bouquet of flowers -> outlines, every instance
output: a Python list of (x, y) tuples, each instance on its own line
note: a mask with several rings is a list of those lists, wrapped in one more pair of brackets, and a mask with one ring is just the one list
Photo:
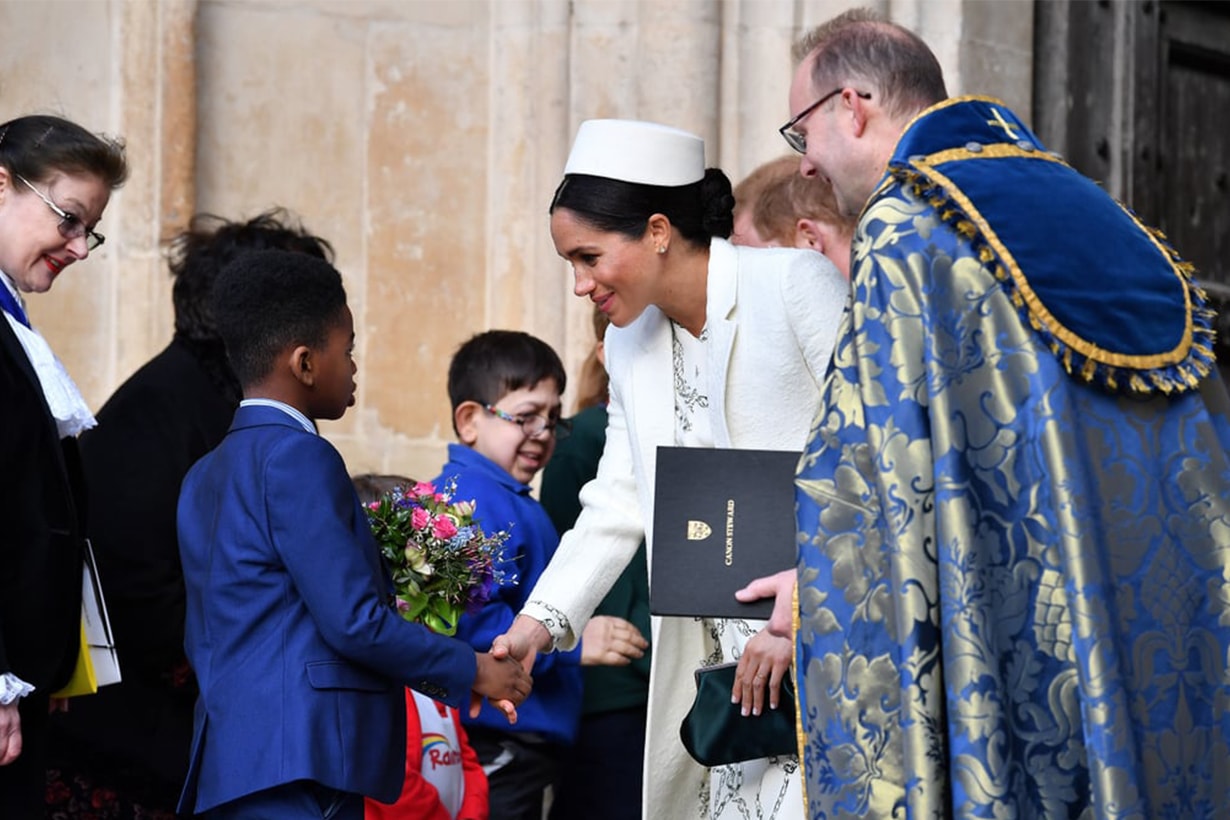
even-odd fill
[(504, 529), (488, 535), (474, 520), (474, 501), (454, 501), (456, 482), (450, 479), (440, 490), (431, 483), (419, 482), (408, 488), (396, 487), (367, 506), (367, 514), (374, 537), (390, 567), (395, 589), (395, 605), (404, 619), (421, 623), (440, 634), (455, 635), (462, 612), (477, 612), (491, 597), (499, 586), (516, 583), (516, 577), (498, 570), (509, 533)]

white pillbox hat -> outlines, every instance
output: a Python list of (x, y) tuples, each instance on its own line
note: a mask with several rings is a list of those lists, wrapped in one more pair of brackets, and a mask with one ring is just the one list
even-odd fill
[(699, 136), (676, 128), (645, 121), (609, 119), (597, 119), (581, 122), (564, 171), (565, 175), (582, 174), (629, 182), (661, 186), (683, 186), (702, 180), (705, 172), (704, 143)]

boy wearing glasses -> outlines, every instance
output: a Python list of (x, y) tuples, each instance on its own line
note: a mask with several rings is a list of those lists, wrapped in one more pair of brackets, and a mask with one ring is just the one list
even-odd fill
[[(448, 388), (458, 443), (449, 445), (448, 460), (435, 481), (437, 487), (455, 480), (457, 498), (475, 500), (478, 521), (486, 531), (509, 530), (503, 572), (518, 579), (516, 584), (506, 584), (479, 612), (462, 616), (457, 635), (478, 651), (488, 651), (495, 637), (506, 632), (554, 553), (559, 541), (554, 525), (540, 503), (532, 497), (529, 483), (548, 461), (558, 439), (568, 434), (568, 423), (559, 418), (566, 376), (558, 354), (546, 343), (524, 332), (496, 330), (476, 335), (459, 348), (449, 365)], [(561, 755), (575, 739), (581, 704), (581, 665), (626, 664), (648, 645), (635, 626), (619, 618), (598, 618), (586, 629), (581, 646), (574, 651), (540, 655), (533, 668), (534, 696), (519, 707), (517, 725), (510, 727), (501, 712), (485, 704), (477, 717), (463, 718), (471, 743), (489, 776), (491, 818), (541, 820), (544, 789), (556, 779)]]

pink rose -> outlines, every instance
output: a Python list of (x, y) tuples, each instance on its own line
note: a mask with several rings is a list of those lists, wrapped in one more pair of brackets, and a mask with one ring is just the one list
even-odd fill
[(380, 501), (374, 501), (367, 504), (367, 508), (371, 510), (378, 510), (380, 507)]
[(412, 490), (413, 495), (417, 497), (430, 496), (435, 496), (436, 490), (433, 484), (426, 482), (416, 482)]
[(434, 496), (434, 501), (441, 504), (445, 504), (449, 502), (449, 496), (443, 493), (436, 493)]
[(446, 515), (442, 515), (435, 518), (432, 525), (432, 532), (435, 537), (442, 540), (446, 540), (451, 538), (458, 533), (458, 529), (456, 523), (452, 518)]
[(411, 514), (411, 523), (415, 530), (424, 530), (431, 522), (431, 514), (425, 509), (421, 507), (416, 507)]

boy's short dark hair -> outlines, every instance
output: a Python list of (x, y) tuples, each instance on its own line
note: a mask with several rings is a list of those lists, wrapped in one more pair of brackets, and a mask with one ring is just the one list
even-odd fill
[(550, 345), (531, 335), (520, 331), (492, 330), (474, 336), (459, 347), (451, 361), (448, 374), (448, 391), (453, 411), (466, 400), (493, 405), (509, 392), (523, 388), (530, 388), (547, 378), (553, 379), (562, 395), (566, 386), (566, 375), (562, 362)]
[(303, 253), (281, 250), (260, 250), (243, 254), (228, 264), (219, 275), (212, 296), (212, 313), (232, 367), (241, 384), (246, 387), (260, 381), (270, 373), (279, 354), (294, 345), (323, 348), (330, 328), (339, 320), (346, 305), (346, 297), (340, 273), (325, 260)]

